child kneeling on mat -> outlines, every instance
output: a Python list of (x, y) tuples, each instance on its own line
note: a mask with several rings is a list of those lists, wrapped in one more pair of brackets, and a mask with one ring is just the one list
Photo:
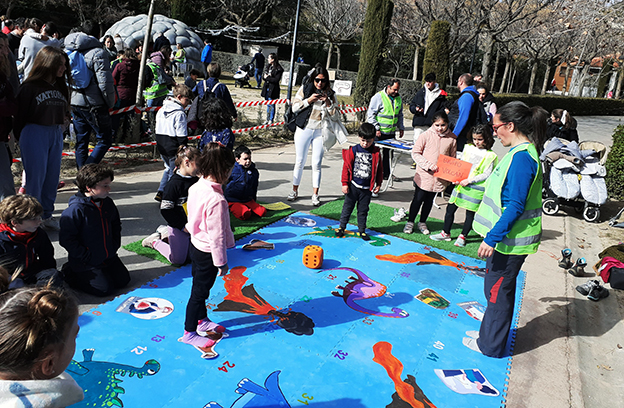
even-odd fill
[(260, 217), (266, 215), (266, 208), (260, 205), (256, 202), (259, 178), (259, 173), (251, 159), (251, 153), (250, 149), (243, 145), (239, 145), (234, 152), (236, 162), (228, 181), (224, 194), (227, 200), (230, 211), (237, 218), (243, 220), (249, 219), (253, 213)]
[(377, 132), (373, 124), (363, 123), (358, 130), (360, 143), (342, 151), (343, 161), (343, 167), (341, 180), (342, 184), (342, 191), (345, 196), (343, 207), (340, 219), (340, 227), (336, 233), (336, 237), (344, 237), (345, 229), (352, 212), (357, 202), (357, 213), (359, 236), (367, 242), (371, 239), (365, 231), (370, 201), (373, 193), (378, 193), (383, 180), (383, 167), (379, 165), (380, 159), (380, 149), (373, 143)]
[(65, 274), (65, 280), (72, 287), (96, 296), (107, 296), (117, 289), (125, 287), (130, 281), (129, 272), (116, 253), (121, 245), (121, 222), (118, 210), (109, 195), (114, 177), (114, 172), (109, 166), (101, 164), (87, 164), (79, 170), (75, 181), (80, 191), (70, 198), (68, 206), (61, 214), (59, 242), (68, 252), (68, 262), (64, 264), (62, 270)]

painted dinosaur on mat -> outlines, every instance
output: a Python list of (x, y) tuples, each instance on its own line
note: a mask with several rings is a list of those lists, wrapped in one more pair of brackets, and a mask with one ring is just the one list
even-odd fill
[(392, 308), (392, 313), (385, 313), (373, 311), (365, 308), (357, 304), (356, 301), (380, 297), (386, 293), (387, 287), (384, 285), (371, 279), (364, 273), (356, 269), (352, 268), (341, 267), (323, 270), (325, 271), (334, 270), (345, 270), (353, 273), (357, 276), (349, 276), (345, 286), (337, 286), (335, 287), (343, 292), (334, 291), (330, 292), (335, 296), (342, 297), (347, 305), (354, 310), (367, 314), (381, 317), (400, 318), (404, 318), (410, 316), (407, 312), (398, 308)]
[[(329, 226), (324, 229), (319, 227), (315, 227), (313, 232), (307, 233), (303, 235), (311, 235), (325, 237), (333, 238), (337, 238), (336, 233), (339, 229)], [(389, 245), (392, 243), (388, 240), (374, 235), (369, 235), (370, 239), (369, 244), (373, 246), (384, 246)], [(344, 235), (345, 238), (356, 238), (360, 239), (360, 236), (356, 232), (345, 230)]]
[[(240, 381), (235, 392), (242, 395), (232, 404), (230, 408), (237, 408), (284, 407), (291, 407), (281, 391), (278, 378), (280, 371), (273, 371), (266, 379), (263, 387), (246, 378)], [(224, 408), (215, 402), (210, 402), (203, 408)]]
[(160, 369), (160, 364), (155, 360), (148, 360), (141, 368), (127, 365), (108, 362), (92, 361), (95, 349), (84, 349), (82, 353), (85, 361), (79, 362), (72, 360), (67, 370), (84, 391), (84, 400), (72, 407), (99, 407), (108, 408), (114, 406), (123, 407), (123, 403), (119, 397), (120, 395), (125, 393), (125, 389), (118, 385), (122, 380), (116, 377), (117, 375), (124, 376), (127, 374), (132, 378), (135, 374), (140, 380), (144, 376), (150, 376), (156, 374)]
[(402, 264), (408, 264), (415, 263), (418, 265), (422, 265), (433, 264), (453, 267), (463, 271), (480, 277), (484, 277), (486, 272), (486, 268), (482, 268), (475, 266), (467, 266), (464, 262), (460, 263), (457, 263), (441, 255), (434, 251), (431, 251), (425, 254), (413, 252), (397, 256), (388, 254), (384, 255), (378, 255), (374, 256), (379, 260)]

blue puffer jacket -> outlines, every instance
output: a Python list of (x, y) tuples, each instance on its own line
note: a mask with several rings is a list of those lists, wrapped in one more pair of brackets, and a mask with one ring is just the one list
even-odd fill
[(60, 224), (59, 242), (68, 252), (69, 266), (76, 267), (87, 265), (92, 266), (101, 266), (107, 259), (115, 257), (121, 243), (121, 223), (118, 210), (113, 201), (108, 197), (101, 201), (100, 207), (90, 198), (79, 192), (70, 198), (68, 206), (61, 215)]
[(87, 67), (92, 70), (94, 74), (93, 79), (87, 88), (80, 92), (74, 91), (71, 95), (71, 105), (85, 108), (98, 107), (103, 107), (112, 108), (115, 102), (115, 92), (108, 54), (102, 47), (102, 45), (95, 37), (89, 36), (82, 32), (78, 32), (67, 35), (64, 42), (66, 50), (72, 51), (77, 50), (83, 54)]
[(233, 169), (225, 189), (224, 194), (228, 202), (240, 202), (244, 203), (252, 200), (256, 201), (259, 179), (259, 173), (254, 163), (251, 163), (250, 167), (246, 169), (236, 162)]

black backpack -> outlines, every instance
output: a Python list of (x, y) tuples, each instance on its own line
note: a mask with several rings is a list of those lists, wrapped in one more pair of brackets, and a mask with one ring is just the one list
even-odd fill
[(211, 90), (207, 89), (206, 84), (206, 79), (202, 83), (204, 91), (203, 95), (195, 97), (189, 111), (187, 120), (190, 125), (193, 121), (201, 131), (204, 127), (201, 121), (201, 114), (203, 111), (203, 105), (204, 101), (208, 98), (216, 98), (215, 92), (216, 88), (221, 84), (218, 81)]

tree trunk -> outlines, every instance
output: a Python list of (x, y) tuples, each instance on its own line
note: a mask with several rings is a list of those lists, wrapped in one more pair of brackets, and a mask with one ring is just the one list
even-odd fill
[(337, 63), (336, 69), (338, 70), (340, 69), (341, 61), (341, 50), (339, 45), (334, 46), (336, 47)]
[(621, 94), (622, 85), (624, 76), (624, 70), (621, 69), (619, 72), (619, 75), (617, 83), (616, 90), (614, 98), (617, 99), (619, 99)]
[(495, 44), (495, 40), (490, 32), (486, 32), (485, 35), (485, 45), (484, 43), (485, 50), (482, 64), (481, 73), (483, 76), (483, 82), (487, 82), (489, 75), (489, 68), (491, 60), (492, 54), (493, 49)]
[(517, 68), (515, 65), (515, 61), (513, 64), (513, 70), (507, 89), (507, 93), (511, 93), (512, 89), (514, 83), (517, 70)]
[(500, 50), (497, 46), (496, 58), (495, 63), (494, 73), (493, 73), (491, 82), (490, 87), (490, 91), (492, 91), (494, 90), (495, 82), (497, 77), (498, 71), (498, 67), (500, 59)]
[(550, 69), (551, 71), (551, 66), (549, 62), (547, 62), (546, 65), (546, 70), (544, 78), (543, 85), (542, 83), (541, 95), (545, 95), (548, 88)]
[(532, 66), (530, 79), (528, 91), (528, 94), (531, 95), (533, 94), (533, 90), (535, 83), (536, 76), (537, 72), (538, 64), (537, 60), (534, 60), (533, 66)]
[(242, 37), (242, 33), (241, 30), (237, 30), (237, 54), (239, 55), (243, 55), (242, 40), (241, 35)]
[(330, 40), (329, 42), (328, 52), (327, 56), (326, 69), (329, 69), (330, 67), (332, 54), (333, 48), (333, 44)]
[(510, 68), (510, 62), (509, 55), (506, 59), (506, 63), (504, 72), (502, 80), (500, 85), (499, 92), (499, 93), (503, 93), (505, 89), (505, 86), (507, 81)]
[(413, 68), (413, 75), (412, 80), (416, 81), (418, 77), (419, 54), (420, 47), (417, 44), (415, 47), (414, 57)]

